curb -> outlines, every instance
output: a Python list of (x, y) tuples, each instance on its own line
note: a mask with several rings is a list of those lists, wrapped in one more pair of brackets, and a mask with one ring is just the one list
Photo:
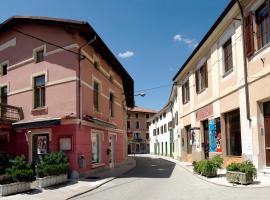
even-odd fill
[(178, 166), (179, 166), (184, 169), (191, 174), (199, 179), (212, 184), (214, 185), (230, 188), (246, 189), (255, 188), (269, 188), (270, 186), (270, 185), (264, 186), (254, 185), (251, 187), (250, 188), (247, 184), (246, 186), (242, 185), (233, 184), (231, 185), (226, 185), (210, 181), (206, 178), (202, 176), (198, 175), (194, 173), (185, 166), (184, 166), (178, 162), (175, 161), (179, 161), (171, 158), (167, 159), (166, 157), (155, 156), (155, 157), (166, 160), (172, 162), (173, 162)]
[(100, 187), (120, 177), (125, 174), (129, 173), (131, 171), (135, 168), (137, 164), (136, 159), (134, 159), (135, 163), (135, 165), (131, 168), (119, 175), (108, 179), (108, 180), (104, 182), (99, 185), (96, 186), (90, 189), (83, 192), (81, 192), (67, 198), (65, 199), (68, 200), (69, 200), (82, 195), (92, 191), (99, 188)]

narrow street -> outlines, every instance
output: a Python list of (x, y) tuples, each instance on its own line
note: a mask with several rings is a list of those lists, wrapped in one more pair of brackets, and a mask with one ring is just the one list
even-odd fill
[(81, 200), (85, 199), (98, 200), (162, 200), (173, 200), (177, 199), (186, 200), (215, 200), (242, 199), (249, 200), (247, 199), (265, 200), (269, 199), (270, 188), (233, 188), (218, 186), (204, 181), (191, 174), (184, 169), (168, 161), (161, 159), (155, 159), (147, 157), (136, 157), (137, 163), (137, 167), (127, 174), (93, 191), (75, 198), (73, 199)]

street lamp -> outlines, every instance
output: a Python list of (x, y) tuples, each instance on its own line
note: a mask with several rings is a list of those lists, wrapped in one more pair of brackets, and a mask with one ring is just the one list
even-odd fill
[(140, 93), (136, 94), (133, 95), (135, 96), (139, 96), (143, 97), (147, 94), (143, 92)]

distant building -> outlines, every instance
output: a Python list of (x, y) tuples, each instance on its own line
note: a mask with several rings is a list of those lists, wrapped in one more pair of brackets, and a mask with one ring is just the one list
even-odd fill
[(149, 122), (146, 121), (158, 112), (157, 111), (143, 108), (141, 107), (134, 107), (133, 109), (129, 110), (127, 122), (128, 146), (128, 153), (149, 153), (149, 140), (150, 140), (148, 128), (149, 128)]

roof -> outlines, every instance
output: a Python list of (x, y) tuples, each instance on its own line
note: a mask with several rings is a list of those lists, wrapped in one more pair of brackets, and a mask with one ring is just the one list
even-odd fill
[(154, 110), (141, 107), (139, 107), (135, 106), (134, 108), (129, 111), (133, 112), (137, 112), (152, 113), (156, 113), (159, 111)]
[(207, 39), (211, 36), (212, 32), (216, 29), (223, 19), (228, 13), (237, 1), (238, 0), (231, 0), (230, 2), (219, 17), (218, 18), (209, 30), (203, 38), (198, 45), (191, 54), (185, 62), (180, 68), (176, 74), (173, 78), (173, 81), (175, 81), (178, 76), (188, 64), (190, 61), (200, 49)]
[(34, 24), (40, 24), (49, 25), (72, 29), (76, 29), (80, 34), (83, 37), (88, 41), (92, 40), (96, 35), (96, 39), (91, 45), (95, 50), (98, 53), (102, 56), (104, 60), (106, 60), (109, 65), (118, 73), (122, 80), (123, 84), (124, 92), (126, 100), (127, 107), (134, 108), (134, 82), (132, 78), (122, 65), (117, 59), (104, 42), (90, 25), (88, 22), (82, 21), (64, 19), (56, 18), (45, 17), (33, 16), (14, 16), (4, 21), (0, 26), (0, 33), (6, 30), (15, 25), (23, 23)]

